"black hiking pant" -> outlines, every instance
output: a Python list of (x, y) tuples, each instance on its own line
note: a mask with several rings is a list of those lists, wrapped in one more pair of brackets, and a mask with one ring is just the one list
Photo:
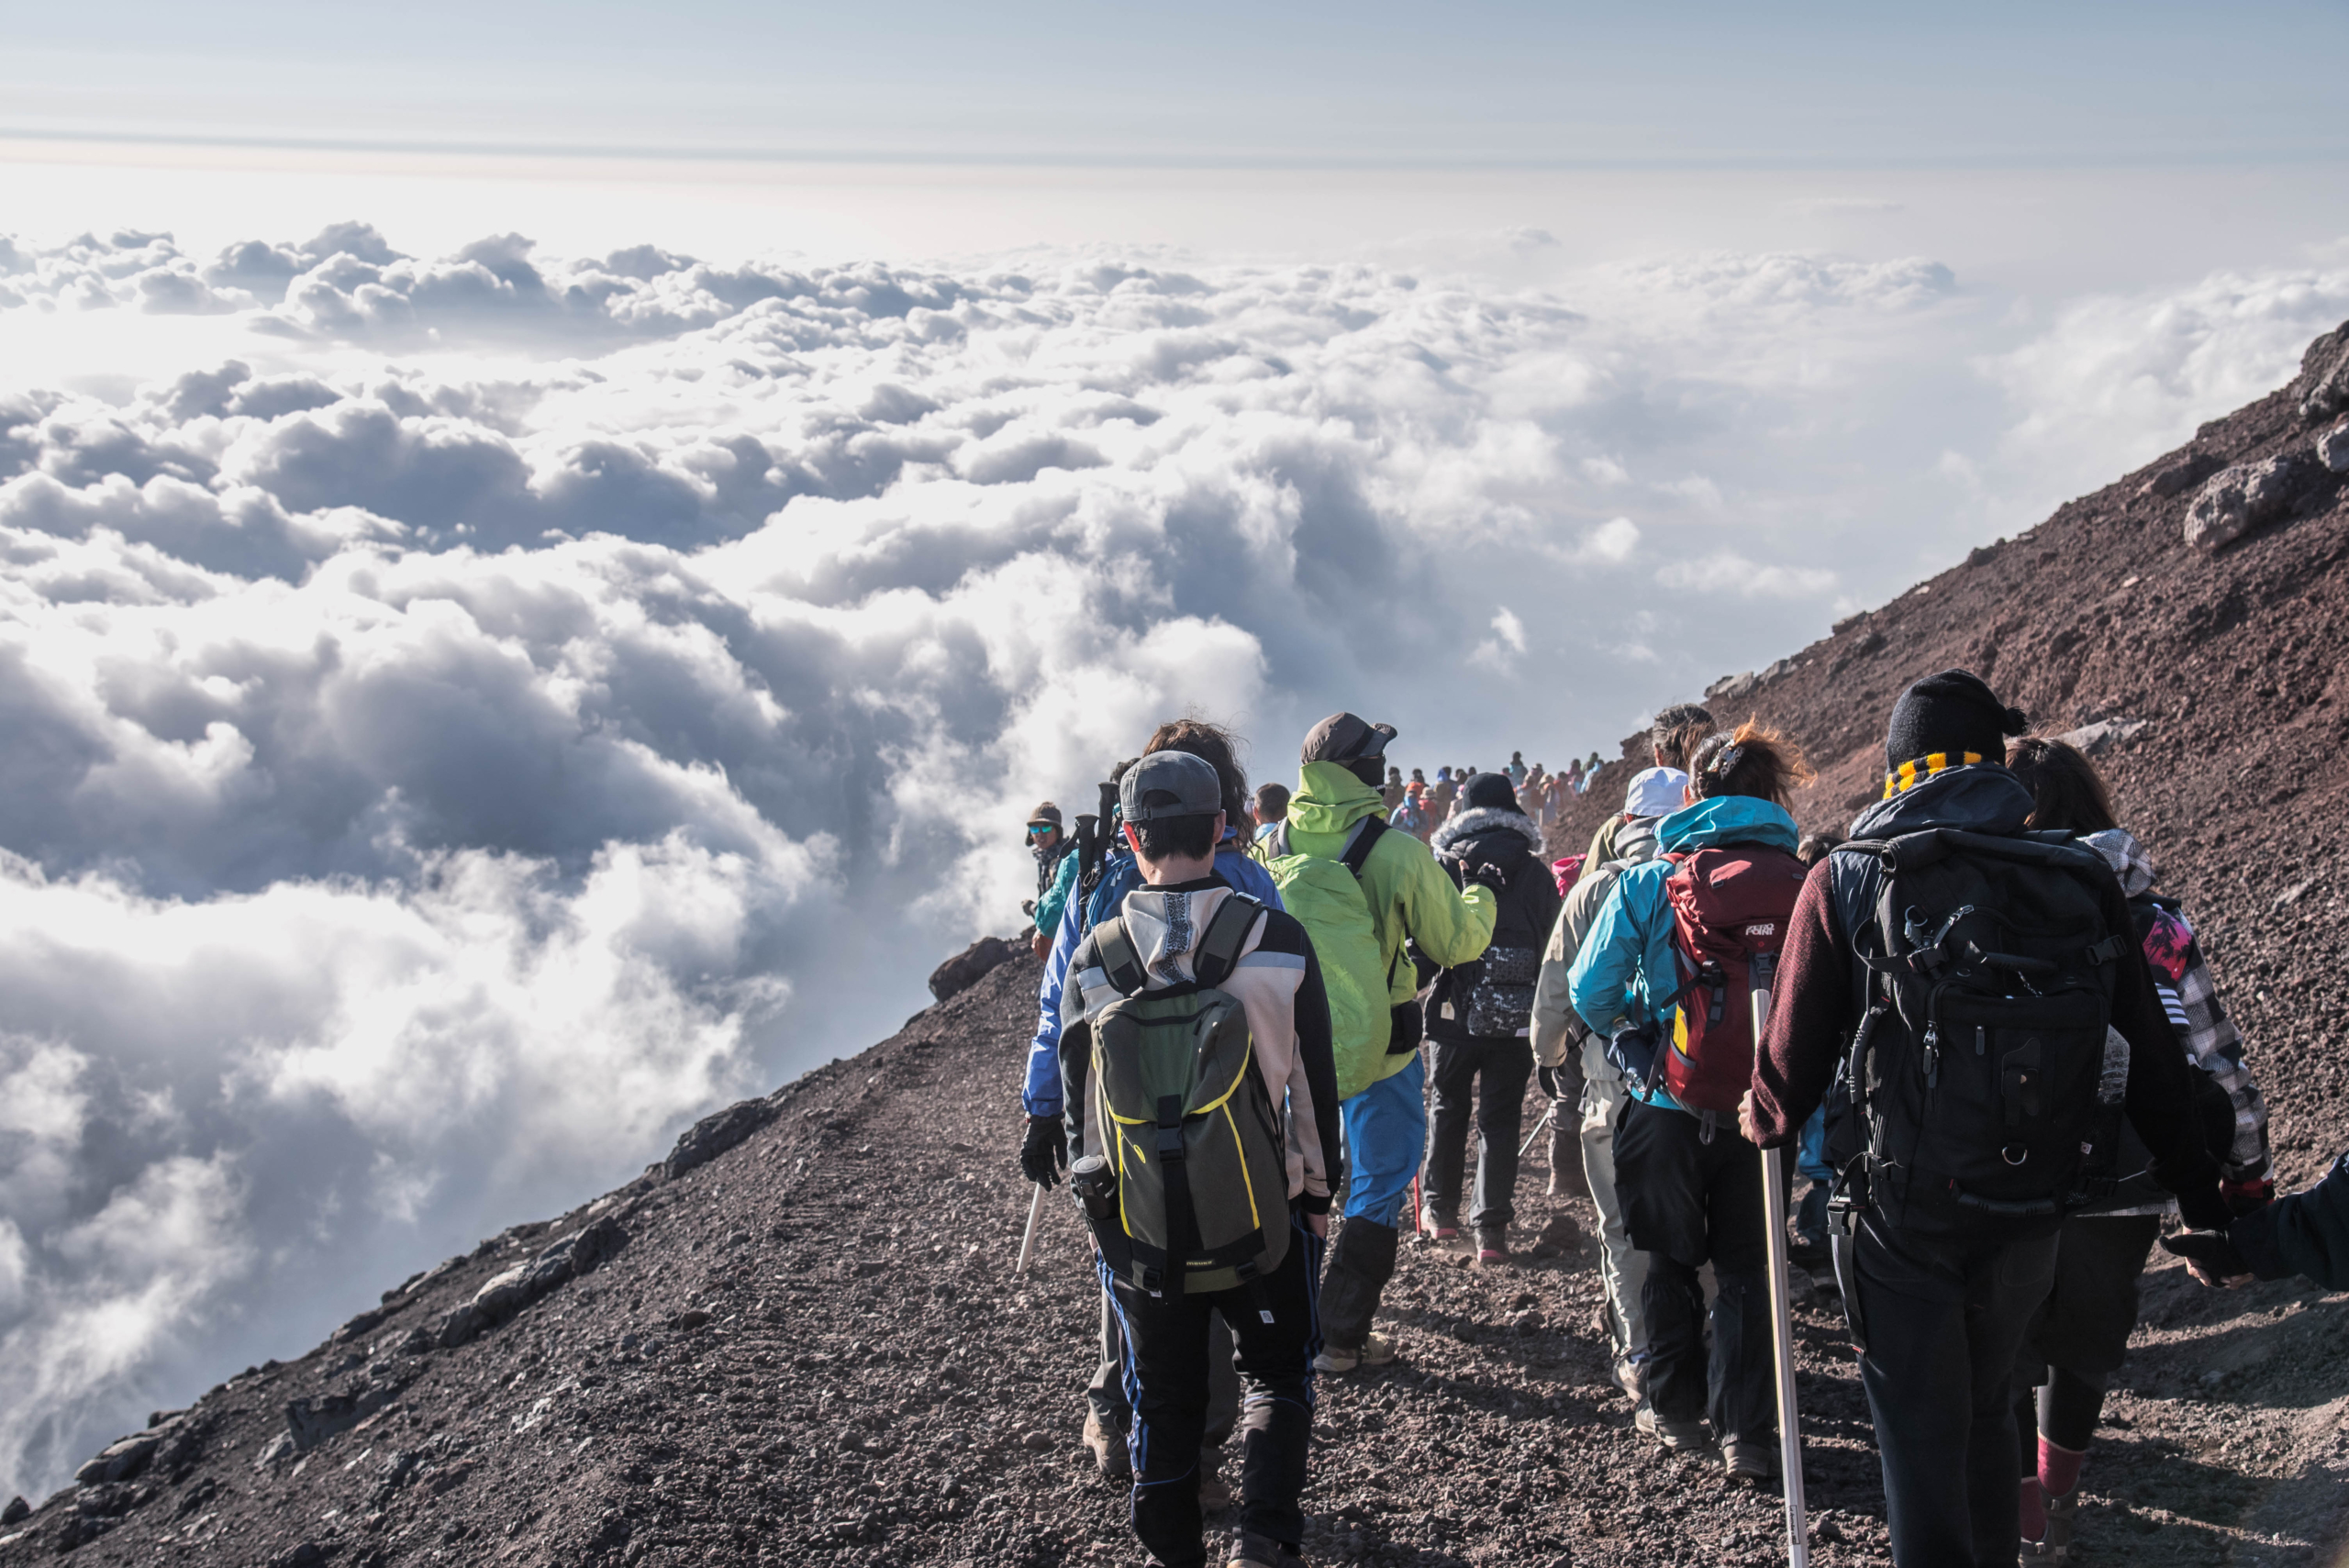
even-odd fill
[[(1110, 1291), (1104, 1288), (1101, 1304), (1101, 1359), (1086, 1391), (1090, 1407), (1108, 1429), (1122, 1436), (1130, 1430), (1131, 1418), (1125, 1385), (1126, 1354), (1122, 1326)], [(1209, 1316), (1209, 1401), (1205, 1429), (1205, 1447), (1220, 1448), (1237, 1425), (1240, 1404), (1240, 1379), (1233, 1363), (1232, 1335), (1220, 1315)]]
[(1242, 1387), (1240, 1502), (1242, 1529), (1297, 1549), (1305, 1522), (1298, 1504), (1307, 1478), (1313, 1394), (1311, 1362), (1321, 1348), (1317, 1308), (1321, 1241), (1293, 1216), (1288, 1249), (1278, 1269), (1254, 1284), (1223, 1292), (1152, 1296), (1101, 1269), (1124, 1327), (1127, 1396), (1134, 1416), (1129, 1441), (1134, 1477), (1130, 1518), (1138, 1540), (1164, 1568), (1200, 1568), (1208, 1562), (1198, 1496), (1198, 1465), (1209, 1400), (1209, 1318), (1218, 1313), (1230, 1327)]
[(1530, 1041), (1520, 1039), (1437, 1039), (1431, 1040), (1433, 1104), (1422, 1191), (1426, 1205), (1446, 1219), (1457, 1221), (1463, 1195), (1466, 1141), (1472, 1115), (1477, 1137), (1477, 1181), (1471, 1223), (1477, 1229), (1505, 1229), (1513, 1220), (1522, 1109), (1533, 1060)]
[(2085, 1451), (2097, 1424), (2110, 1376), (2121, 1366), (2138, 1315), (2140, 1277), (2163, 1224), (2162, 1215), (2076, 1216), (2065, 1220), (2059, 1238), (2052, 1290), (2030, 1319), (2012, 1379), (2021, 1477), (2038, 1473), (2037, 1440), (2043, 1430), (2052, 1442), (2075, 1451)]
[(1862, 1347), (1861, 1371), (1872, 1411), (1887, 1498), (1892, 1556), (1897, 1568), (2013, 1568), (2021, 1530), (2011, 1380), (2025, 1329), (2052, 1285), (2057, 1249), (2056, 1231), (2013, 1240), (1924, 1238), (1866, 1218), (1851, 1237), (1834, 1236), (1839, 1276), (1846, 1280), (1846, 1312)]
[[(1767, 1442), (1776, 1430), (1763, 1166), (1758, 1148), (1739, 1136), (1733, 1118), (1716, 1117), (1709, 1132), (1699, 1115), (1631, 1099), (1625, 1105), (1614, 1142), (1617, 1190), (1631, 1245), (1650, 1257), (1642, 1300), (1649, 1337), (1647, 1395), (1659, 1418), (1687, 1422), (1709, 1414), (1718, 1440)], [(1709, 1358), (1704, 1337), (1706, 1308), (1698, 1270), (1710, 1261), (1719, 1290), (1711, 1308), (1712, 1345)]]

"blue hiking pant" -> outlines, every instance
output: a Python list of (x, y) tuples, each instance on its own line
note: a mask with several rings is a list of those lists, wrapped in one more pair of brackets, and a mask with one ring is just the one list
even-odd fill
[(1348, 1188), (1342, 1212), (1347, 1218), (1365, 1218), (1378, 1225), (1395, 1229), (1410, 1184), (1419, 1172), (1427, 1137), (1424, 1059), (1415, 1051), (1408, 1066), (1341, 1103), (1341, 1123), (1348, 1170)]

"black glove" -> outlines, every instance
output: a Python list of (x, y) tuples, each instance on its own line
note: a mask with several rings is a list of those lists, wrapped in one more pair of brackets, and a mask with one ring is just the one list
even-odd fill
[(2237, 1217), (2221, 1196), (2215, 1183), (2207, 1182), (2200, 1184), (2189, 1184), (2176, 1195), (2181, 1216), (2194, 1230), (2223, 1232)]
[(2253, 1265), (2242, 1255), (2225, 1234), (2213, 1232), (2188, 1232), (2159, 1238), (2163, 1248), (2198, 1266), (2205, 1273), (2221, 1282), (2237, 1279), (2254, 1273)]
[(1029, 1182), (1049, 1188), (1057, 1184), (1059, 1172), (1068, 1168), (1067, 1135), (1064, 1122), (1057, 1116), (1030, 1116), (1019, 1159), (1023, 1174)]
[(1466, 870), (1467, 880), (1471, 884), (1486, 886), (1497, 894), (1507, 891), (1508, 874), (1498, 867), (1489, 862), (1481, 862)]
[(1537, 1080), (1543, 1095), (1553, 1101), (1561, 1098), (1561, 1091), (1557, 1079), (1558, 1069), (1551, 1066), (1538, 1066), (1537, 1071)]

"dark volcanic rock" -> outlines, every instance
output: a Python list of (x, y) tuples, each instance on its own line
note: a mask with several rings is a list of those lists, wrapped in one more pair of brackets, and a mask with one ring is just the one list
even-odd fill
[(928, 979), (929, 990), (941, 1003), (963, 992), (1001, 964), (1018, 955), (1021, 948), (1004, 939), (990, 936), (980, 939), (964, 951), (941, 964)]

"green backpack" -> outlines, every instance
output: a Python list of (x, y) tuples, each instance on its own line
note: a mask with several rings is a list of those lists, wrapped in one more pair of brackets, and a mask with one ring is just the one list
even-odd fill
[(1333, 860), (1288, 851), (1286, 824), (1276, 825), (1266, 846), (1272, 854), (1265, 866), (1280, 894), (1284, 909), (1305, 926), (1317, 956), (1328, 1000), (1339, 1098), (1351, 1098), (1388, 1074), (1395, 1028), (1387, 965), (1384, 961), (1371, 906), (1360, 880), (1369, 854), (1386, 827), (1377, 817), (1363, 817), (1341, 858)]
[(1198, 940), (1193, 984), (1153, 989), (1120, 915), (1096, 928), (1095, 940), (1107, 982), (1120, 995), (1091, 1021), (1091, 1102), (1100, 1154), (1080, 1162), (1072, 1177), (1110, 1267), (1149, 1294), (1214, 1292), (1236, 1287), (1278, 1268), (1289, 1245), (1286, 1140), (1281, 1118), (1257, 1062), (1244, 1006), (1220, 986), (1264, 905), (1236, 892), (1226, 895)]

